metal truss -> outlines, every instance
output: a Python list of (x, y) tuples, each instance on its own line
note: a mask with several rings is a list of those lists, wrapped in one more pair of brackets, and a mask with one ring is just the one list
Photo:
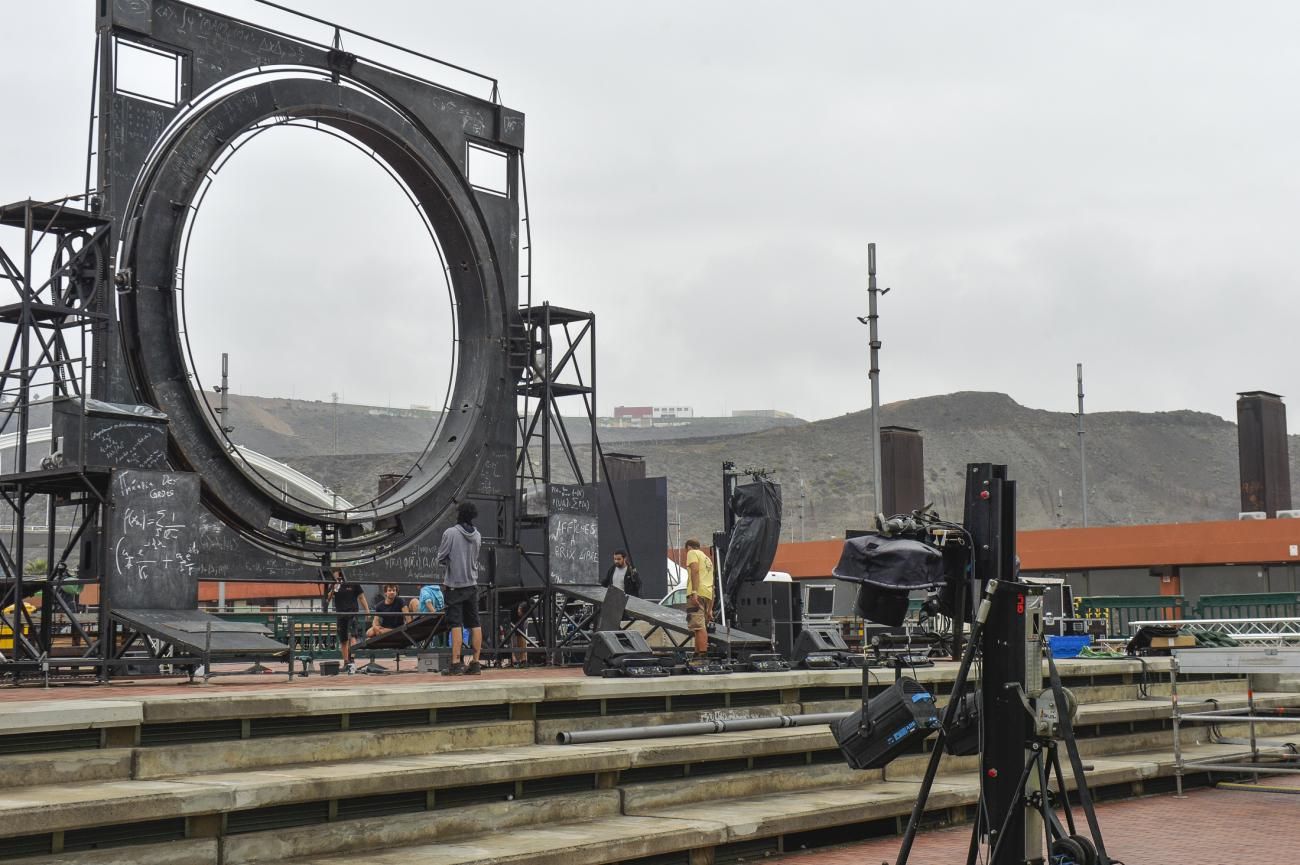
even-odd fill
[(1135, 632), (1143, 626), (1185, 627), (1225, 634), (1242, 643), (1269, 646), (1300, 645), (1300, 618), (1263, 618), (1255, 619), (1233, 618), (1229, 619), (1202, 619), (1135, 621), (1129, 623), (1130, 631)]

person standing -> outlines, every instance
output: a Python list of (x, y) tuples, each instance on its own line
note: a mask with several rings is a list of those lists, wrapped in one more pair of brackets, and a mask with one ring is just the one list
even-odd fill
[(338, 616), (336, 626), (341, 655), (346, 670), (350, 673), (355, 669), (351, 656), (351, 647), (364, 629), (364, 618), (355, 615), (359, 609), (369, 613), (369, 605), (363, 585), (348, 582), (342, 569), (335, 569), (333, 573), (334, 580), (327, 596), (327, 601), (332, 599)]
[(620, 549), (613, 552), (612, 563), (601, 582), (602, 586), (606, 588), (614, 587), (623, 590), (628, 596), (640, 597), (641, 585), (639, 574), (628, 558), (625, 550)]
[(688, 629), (692, 632), (696, 654), (701, 656), (707, 654), (708, 646), (707, 625), (713, 620), (714, 580), (714, 570), (712, 561), (702, 550), (699, 540), (691, 539), (686, 542), (687, 594), (687, 618)]
[[(445, 582), (446, 622), (451, 634), (451, 664), (443, 675), (479, 675), (482, 671), (480, 661), (482, 633), (478, 610), (478, 582), (479, 560), (482, 538), (473, 521), (477, 516), (477, 507), (471, 502), (461, 502), (457, 510), (457, 524), (444, 530), (436, 560), (447, 568)], [(468, 664), (462, 663), (462, 635), (465, 628), (469, 628), (472, 659)]]

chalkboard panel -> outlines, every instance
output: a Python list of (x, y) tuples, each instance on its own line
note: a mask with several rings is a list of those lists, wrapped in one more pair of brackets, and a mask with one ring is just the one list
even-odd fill
[(196, 521), (197, 528), (198, 558), (195, 569), (198, 578), (207, 581), (238, 580), (255, 580), (261, 582), (317, 581), (320, 577), (318, 568), (278, 557), (261, 550), (246, 541), (205, 509), (201, 509)]
[(167, 416), (148, 406), (112, 404), (90, 399), (84, 400), (67, 398), (56, 401), (53, 413), (53, 432), (61, 447), (65, 465), (82, 465), (145, 469), (164, 471), (170, 467), (167, 458)]
[(553, 583), (596, 585), (600, 580), (598, 498), (594, 485), (552, 485), (548, 489), (548, 527), (550, 578)]
[(114, 606), (125, 608), (188, 610), (197, 609), (198, 518), (200, 513), (198, 476), (192, 473), (121, 469), (113, 473), (110, 489), (111, 517), (109, 523), (109, 595)]

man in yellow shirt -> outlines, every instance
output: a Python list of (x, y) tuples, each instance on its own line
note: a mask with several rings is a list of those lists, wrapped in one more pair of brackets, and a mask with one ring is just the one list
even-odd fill
[(687, 625), (693, 636), (696, 655), (706, 655), (708, 648), (707, 624), (713, 620), (714, 584), (714, 572), (712, 560), (702, 551), (699, 540), (691, 539), (685, 543), (686, 555), (686, 567), (688, 572), (687, 591)]

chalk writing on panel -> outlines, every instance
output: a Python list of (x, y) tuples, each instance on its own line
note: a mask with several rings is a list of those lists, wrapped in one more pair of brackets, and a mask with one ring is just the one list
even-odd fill
[(111, 592), (115, 605), (124, 608), (193, 609), (197, 602), (197, 565), (199, 554), (197, 533), (195, 529), (199, 484), (197, 476), (191, 473), (125, 469), (114, 472), (111, 488), (112, 512), (109, 541)]
[(596, 584), (599, 580), (599, 521), (596, 515), (596, 498), (594, 489), (589, 486), (553, 485), (548, 490), (550, 513), (548, 520), (549, 561), (551, 581), (562, 584)]

